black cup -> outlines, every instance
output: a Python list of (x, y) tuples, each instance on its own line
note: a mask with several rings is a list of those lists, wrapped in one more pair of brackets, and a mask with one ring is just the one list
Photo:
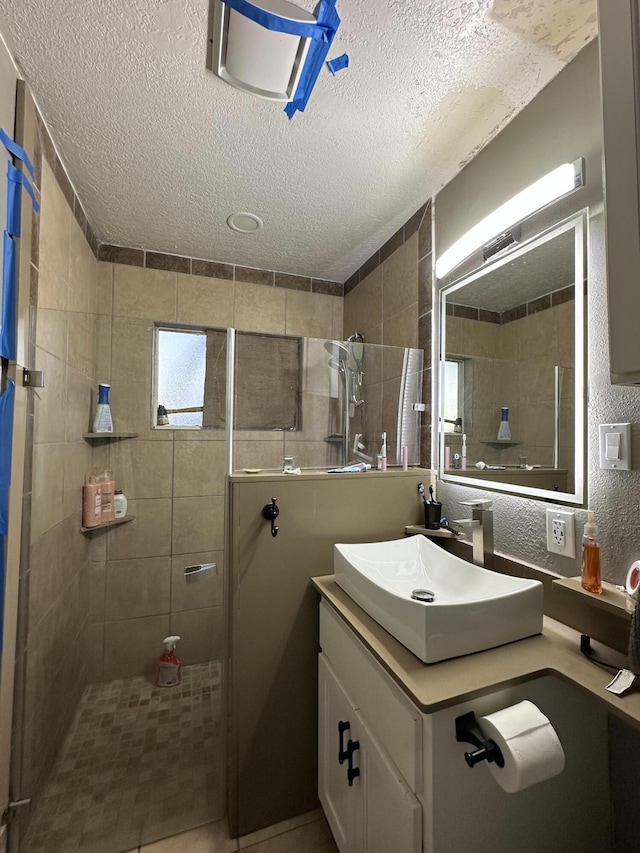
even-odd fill
[(430, 502), (424, 504), (425, 526), (428, 529), (439, 529), (440, 525), (442, 506), (442, 502)]

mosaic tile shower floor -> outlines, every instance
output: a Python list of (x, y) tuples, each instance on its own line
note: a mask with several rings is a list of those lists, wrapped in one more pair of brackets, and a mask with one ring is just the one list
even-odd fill
[(223, 761), (221, 727), (220, 666), (218, 662), (184, 667), (181, 686), (160, 689), (149, 678), (140, 677), (89, 686), (83, 695), (73, 723), (38, 804), (29, 818), (23, 853), (118, 853), (220, 818), (224, 813)]

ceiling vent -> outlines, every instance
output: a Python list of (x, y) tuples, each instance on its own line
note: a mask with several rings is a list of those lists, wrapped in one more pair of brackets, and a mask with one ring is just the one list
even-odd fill
[[(265, 99), (288, 102), (293, 99), (300, 79), (311, 39), (286, 32), (297, 25), (315, 26), (317, 22), (313, 14), (284, 0), (252, 0), (253, 14), (269, 22), (281, 21), (282, 31), (270, 29), (220, 0), (213, 0), (211, 22), (209, 67), (220, 78), (234, 87)], [(242, 4), (234, 2), (233, 6), (243, 8)]]

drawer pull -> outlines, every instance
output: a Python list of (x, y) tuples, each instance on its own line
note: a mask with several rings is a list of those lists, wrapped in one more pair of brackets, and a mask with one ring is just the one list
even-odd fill
[(353, 768), (353, 753), (360, 748), (359, 741), (355, 741), (349, 740), (347, 745), (348, 757), (348, 764), (347, 773), (348, 785), (352, 787), (354, 779), (360, 776), (360, 768)]
[[(347, 721), (338, 721), (339, 745), (338, 760), (341, 765), (350, 757), (349, 745), (345, 751), (343, 734), (350, 729), (350, 723)], [(350, 740), (348, 744), (352, 744)]]

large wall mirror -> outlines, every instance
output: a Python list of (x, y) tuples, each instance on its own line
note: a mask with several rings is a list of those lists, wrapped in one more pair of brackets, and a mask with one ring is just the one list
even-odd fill
[(587, 214), (585, 210), (498, 257), (440, 291), (440, 329), (439, 476), (446, 481), (575, 504), (583, 503), (584, 473), (584, 410), (585, 406), (584, 301), (586, 270), (585, 250)]

